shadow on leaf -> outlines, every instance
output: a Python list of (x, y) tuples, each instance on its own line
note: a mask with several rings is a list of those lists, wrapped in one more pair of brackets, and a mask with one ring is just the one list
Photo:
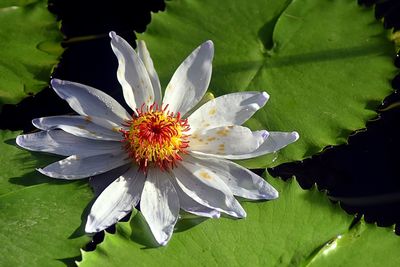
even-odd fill
[(159, 246), (154, 238), (148, 225), (143, 216), (139, 211), (136, 210), (132, 212), (132, 216), (130, 221), (130, 225), (133, 230), (129, 238), (133, 241), (146, 247), (142, 248), (142, 249), (146, 249), (159, 247)]

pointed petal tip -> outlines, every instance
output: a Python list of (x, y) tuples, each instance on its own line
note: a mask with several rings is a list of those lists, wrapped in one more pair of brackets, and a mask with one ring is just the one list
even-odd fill
[(202, 48), (206, 49), (210, 51), (213, 56), (214, 52), (214, 43), (210, 40), (208, 40), (204, 42), (201, 46), (201, 48)]
[(213, 47), (214, 45), (213, 41), (212, 40), (208, 40), (205, 42), (203, 43), (209, 47)]
[(170, 239), (172, 234), (171, 232), (171, 235), (166, 234), (168, 233), (163, 232), (163, 233), (158, 234), (160, 235), (153, 234), (154, 238), (158, 245), (159, 244), (161, 246), (166, 246)]
[(261, 93), (260, 96), (260, 100), (262, 101), (263, 105), (269, 100), (270, 96), (267, 92), (266, 93), (265, 91)]
[(99, 232), (105, 229), (101, 229), (93, 227), (93, 225), (86, 225), (85, 228), (85, 230), (84, 230), (86, 234), (90, 235), (94, 235)]
[(68, 179), (66, 178), (62, 177), (52, 172), (46, 171), (42, 168), (38, 168), (35, 170), (46, 176), (57, 179)]
[(90, 213), (87, 218), (87, 221), (85, 227), (85, 233), (90, 234), (94, 234), (101, 231), (105, 229), (105, 228), (103, 229), (94, 223), (95, 221), (92, 215)]
[(29, 138), (29, 136), (31, 134), (21, 134), (23, 135), (18, 135), (15, 140), (15, 143), (20, 147), (27, 150), (36, 151), (32, 149), (31, 144), (35, 141), (31, 141), (33, 140)]
[(264, 199), (269, 200), (273, 200), (279, 198), (279, 192), (274, 188), (270, 188), (274, 190), (270, 190), (264, 197)]
[(115, 39), (117, 36), (116, 32), (115, 31), (111, 31), (109, 32), (109, 36), (111, 39)]
[(245, 218), (247, 217), (247, 213), (246, 212), (243, 208), (239, 203), (240, 202), (237, 202), (237, 206), (235, 211), (232, 211), (229, 213), (228, 214), (239, 219)]
[(57, 179), (63, 179), (68, 180), (68, 177), (64, 177), (56, 173), (48, 171), (46, 171), (42, 168), (36, 168), (36, 172), (37, 171), (46, 176)]
[(84, 228), (85, 233), (90, 234), (94, 233), (96, 232), (93, 226), (93, 219), (92, 214), (89, 213), (88, 217), (87, 215), (87, 220), (85, 226), (85, 230)]
[(93, 234), (97, 232), (92, 226), (93, 225), (88, 225), (88, 222), (85, 227), (85, 233), (89, 234)]
[(274, 200), (278, 198), (279, 198), (279, 193), (277, 192), (271, 192), (261, 195), (260, 196), (259, 200)]
[(35, 119), (31, 119), (33, 120), (31, 121), (32, 125), (39, 129), (41, 128), (37, 126), (39, 126), (39, 120), (41, 119), (37, 118), (33, 118)]
[(107, 224), (105, 224), (102, 222), (98, 220), (96, 220), (96, 218), (94, 214), (89, 214), (87, 217), (87, 219), (85, 227), (85, 233), (90, 234), (94, 234), (104, 230), (118, 222), (121, 219), (117, 218), (113, 221)]
[(291, 133), (294, 139), (294, 141), (292, 142), (294, 142), (298, 140), (300, 136), (298, 133), (299, 132), (294, 131)]
[(236, 214), (239, 216), (236, 216), (240, 219), (248, 217), (247, 216), (247, 214), (245, 210), (243, 209), (240, 213)]
[(66, 97), (64, 91), (63, 93), (63, 89), (67, 83), (65, 80), (64, 80), (53, 78), (50, 82), (51, 86), (58, 96), (62, 98), (63, 100)]
[[(159, 242), (159, 245), (162, 246), (166, 246), (168, 242), (166, 239), (165, 241)], [(158, 242), (158, 241), (157, 240), (157, 242)]]
[(258, 98), (257, 97), (256, 102), (249, 106), (256, 111), (264, 106), (269, 99), (270, 98), (269, 94), (264, 91), (264, 92), (259, 93)]
[(36, 172), (37, 171), (44, 175), (48, 176), (45, 171), (41, 168), (36, 168)]
[(23, 135), (18, 135), (16, 138), (16, 144), (19, 146), (24, 148), (23, 143), (22, 139), (23, 141)]
[(64, 82), (61, 80), (56, 78), (52, 78), (54, 79), (51, 79), (50, 83), (53, 88), (57, 86), (62, 84)]

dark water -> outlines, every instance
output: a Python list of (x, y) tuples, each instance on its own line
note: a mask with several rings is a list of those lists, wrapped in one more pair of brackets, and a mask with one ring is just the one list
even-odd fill
[[(387, 98), (379, 109), (379, 117), (367, 123), (367, 130), (356, 133), (349, 138), (349, 145), (326, 148), (324, 152), (302, 162), (289, 163), (268, 170), (271, 175), (286, 178), (296, 176), (303, 188), (308, 188), (317, 182), (319, 188), (327, 190), (332, 200), (341, 201), (343, 207), (348, 213), (364, 215), (368, 222), (376, 222), (380, 225), (385, 226), (400, 223), (400, 133), (399, 129), (400, 115), (400, 75), (396, 75), (391, 83), (396, 91)], [(119, 85), (115, 75), (108, 75), (116, 72), (117, 62), (109, 44), (108, 32), (113, 30), (132, 43), (135, 39), (134, 31), (144, 32), (151, 19), (151, 12), (159, 12), (165, 9), (165, 2), (160, 0), (93, 1), (71, 0), (50, 0), (49, 8), (62, 22), (62, 31), (65, 36), (64, 46), (67, 48), (62, 56), (60, 63), (53, 74), (53, 77), (87, 84), (106, 92), (120, 102), (124, 103)], [(32, 118), (70, 113), (70, 107), (57, 96), (49, 87), (35, 96), (27, 98), (17, 105), (5, 105), (0, 116), (0, 129), (32, 131), (33, 127), (30, 122)], [(400, 29), (400, 0), (380, 0), (375, 10), (377, 19), (385, 18), (384, 27)], [(87, 246), (87, 250), (93, 250), (97, 244), (103, 240), (104, 232), (96, 234), (92, 242)], [(93, 40), (79, 41), (78, 36), (96, 36)], [(393, 63), (400, 68), (400, 56), (393, 55)], [(357, 1), (368, 6), (374, 4), (376, 0)], [(107, 231), (114, 232), (116, 228), (112, 227)]]

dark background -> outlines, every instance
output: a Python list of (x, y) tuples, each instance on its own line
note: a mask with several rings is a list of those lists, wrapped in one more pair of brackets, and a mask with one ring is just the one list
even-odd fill
[[(396, 233), (400, 234), (400, 156), (400, 134), (399, 130), (400, 116), (400, 77), (398, 73), (392, 80), (393, 93), (384, 100), (381, 106), (377, 108), (379, 115), (376, 119), (368, 122), (366, 130), (359, 131), (350, 136), (348, 145), (328, 147), (321, 153), (303, 161), (284, 164), (267, 171), (272, 175), (287, 179), (295, 175), (303, 188), (309, 188), (316, 183), (320, 190), (326, 190), (332, 201), (340, 201), (342, 208), (349, 213), (364, 217), (367, 222), (377, 222), (381, 227), (396, 224)], [(111, 1), (79, 0), (49, 0), (49, 8), (62, 22), (61, 30), (65, 37), (63, 45), (66, 49), (52, 77), (73, 81), (89, 85), (104, 91), (120, 102), (124, 103), (121, 90), (115, 75), (110, 77), (109, 73), (116, 73), (117, 62), (110, 48), (108, 32), (114, 30), (132, 44), (136, 38), (134, 32), (144, 32), (151, 19), (151, 12), (160, 12), (166, 8), (163, 0), (115, 0)], [(70, 107), (49, 88), (46, 88), (35, 96), (27, 98), (17, 105), (4, 105), (0, 117), (0, 129), (32, 131), (31, 119), (39, 117), (71, 113)], [(383, 19), (382, 28), (400, 30), (400, 0), (359, 0), (358, 4), (375, 9), (376, 19)], [(98, 233), (86, 249), (91, 250), (95, 248), (95, 244), (102, 241), (104, 233)], [(393, 63), (400, 69), (400, 55), (393, 53)], [(82, 41), (79, 36), (95, 36)], [(108, 231), (116, 231), (112, 226)]]

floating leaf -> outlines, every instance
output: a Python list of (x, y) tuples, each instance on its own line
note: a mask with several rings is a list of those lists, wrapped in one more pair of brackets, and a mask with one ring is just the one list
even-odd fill
[(212, 0), (183, 0), (167, 2), (166, 12), (155, 14), (146, 32), (138, 38), (146, 40), (164, 88), (176, 67), (191, 50), (205, 40), (210, 39), (215, 43), (214, 69), (210, 89), (217, 96), (240, 90), (266, 90), (271, 96), (269, 102), (248, 124), (253, 128), (263, 128), (273, 131), (288, 131), (297, 130), (300, 134), (300, 140), (272, 157), (262, 158), (245, 162), (246, 166), (255, 167), (273, 166), (287, 161), (300, 160), (319, 152), (326, 146), (345, 143), (350, 133), (365, 126), (366, 121), (376, 116), (375, 109), (385, 96), (391, 92), (390, 80), (394, 75), (395, 68), (392, 59), (394, 48), (380, 22), (375, 20), (373, 10), (358, 6), (356, 1), (339, 0), (269, 1), (261, 0), (247, 1), (233, 0), (222, 3)]
[(58, 181), (43, 176), (35, 171), (35, 167), (41, 167), (55, 160), (55, 158), (31, 153), (16, 147), (15, 142), (16, 132), (0, 131), (0, 160), (1, 164), (0, 181), (0, 226), (1, 224), (0, 235), (2, 242), (0, 249), (0, 266), (65, 266), (65, 263), (71, 263), (73, 257), (79, 256), (79, 249), (88, 242), (89, 237), (84, 236), (79, 227), (81, 223), (81, 216), (93, 196), (85, 181), (72, 182)]
[(51, 71), (62, 51), (60, 43), (62, 37), (59, 31), (55, 17), (47, 9), (47, 0), (7, 0), (0, 3), (0, 105), (7, 103), (16, 103), (29, 95), (37, 93), (47, 85)]
[(400, 258), (398, 255), (398, 248), (400, 244), (400, 237), (393, 234), (394, 229), (390, 227), (386, 228), (379, 228), (375, 225), (371, 224), (366, 224), (363, 220), (347, 232), (339, 236), (324, 246), (314, 255), (310, 259), (308, 266), (358, 266), (362, 267), (369, 266), (400, 266)]
[(178, 223), (176, 231), (167, 246), (154, 249), (143, 249), (152, 242), (143, 237), (147, 231), (146, 226), (139, 212), (132, 217), (130, 222), (117, 223), (117, 234), (106, 234), (104, 241), (98, 245), (94, 252), (82, 252), (83, 259), (79, 266), (86, 267), (102, 265), (109, 266), (175, 266), (183, 263), (188, 266), (274, 266), (278, 265), (287, 266), (298, 266), (302, 263), (307, 261), (314, 251), (337, 236), (346, 232), (353, 218), (342, 211), (338, 205), (331, 204), (324, 194), (315, 189), (308, 191), (303, 190), (292, 180), (286, 183), (280, 180), (274, 179), (269, 181), (279, 190), (280, 198), (272, 201), (255, 203), (251, 202), (242, 203), (248, 214), (247, 219), (237, 220), (226, 218), (205, 220), (201, 219), (185, 219)]

